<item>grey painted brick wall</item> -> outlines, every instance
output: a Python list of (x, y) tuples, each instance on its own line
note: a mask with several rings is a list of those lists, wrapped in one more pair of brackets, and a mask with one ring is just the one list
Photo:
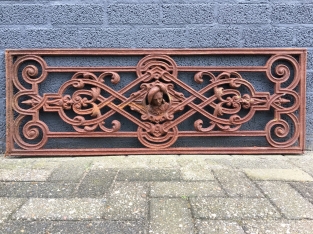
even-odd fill
[(94, 0), (67, 0), (59, 1), (37, 0), (26, 0), (24, 1), (0, 1), (0, 76), (1, 80), (0, 85), (1, 92), (0, 97), (0, 117), (0, 151), (5, 151), (5, 75), (4, 50), (10, 48), (80, 48), (103, 47), (134, 48), (161, 48), (234, 47), (304, 47), (308, 49), (307, 77), (307, 134), (306, 148), (313, 151), (313, 25), (313, 0), (168, 0)]

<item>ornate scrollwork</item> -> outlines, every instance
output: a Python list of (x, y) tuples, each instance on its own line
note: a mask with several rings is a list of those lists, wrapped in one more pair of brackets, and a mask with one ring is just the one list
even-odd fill
[(23, 126), (23, 122), (25, 117), (24, 115), (21, 115), (16, 119), (15, 124), (15, 125), (18, 130), (22, 125), (22, 132), (16, 131), (14, 133), (14, 138), (16, 143), (21, 147), (25, 149), (39, 149), (45, 145), (48, 139), (47, 134), (49, 130), (47, 126), (44, 122), (38, 120), (36, 121), (30, 121), (26, 122)]
[(147, 76), (148, 78), (143, 80), (145, 82), (149, 81), (147, 79), (151, 78), (159, 79), (161, 76), (164, 81), (170, 82), (171, 78), (169, 78), (169, 76), (173, 77), (177, 77), (178, 73), (177, 66), (174, 60), (168, 56), (164, 55), (149, 55), (145, 57), (138, 63), (136, 71), (138, 77), (140, 77)]
[[(136, 94), (132, 94), (132, 96), (138, 95), (138, 98), (134, 100), (134, 103), (131, 108), (136, 111), (140, 112), (142, 114), (141, 117), (142, 120), (147, 120), (156, 123), (163, 122), (168, 120), (172, 120), (174, 118), (173, 114), (180, 109), (175, 109), (177, 105), (178, 101), (177, 97), (181, 97), (183, 95), (173, 91), (173, 85), (164, 83), (157, 81), (150, 83), (144, 83), (140, 86), (141, 88), (140, 95)], [(172, 106), (175, 110), (170, 111)]]
[[(216, 76), (210, 72), (203, 71), (197, 73), (194, 78), (197, 83), (202, 83), (204, 75), (209, 77), (211, 83), (207, 87), (205, 91), (213, 90), (214, 95), (209, 98), (204, 106), (208, 105), (214, 109), (213, 113), (210, 118), (210, 126), (205, 128), (203, 126), (203, 120), (199, 119), (194, 124), (195, 129), (200, 132), (208, 132), (213, 131), (216, 127), (222, 131), (235, 131), (239, 129), (241, 125), (251, 119), (254, 113), (254, 107), (264, 106), (268, 100), (266, 96), (260, 97), (257, 95), (252, 85), (241, 77), (240, 73), (234, 72), (223, 72)], [(238, 114), (242, 109), (250, 109), (249, 113), (244, 117), (240, 117)], [(248, 89), (250, 94), (246, 93), (242, 95), (238, 89), (243, 85)], [(226, 114), (228, 118), (223, 118)], [(223, 88), (227, 86), (230, 88)]]
[[(295, 58), (289, 55), (273, 55), (267, 62), (266, 66), (267, 68), (266, 73), (269, 80), (276, 84), (276, 91), (280, 91), (278, 90), (281, 89), (281, 84), (285, 82), (289, 79), (292, 79), (292, 82), (284, 89), (289, 89), (291, 90), (295, 88), (299, 82), (299, 64)], [(284, 61), (290, 64), (293, 70), (294, 75), (291, 78), (291, 72), (289, 67), (285, 64), (279, 63), (280, 61)], [(275, 67), (274, 68), (275, 73), (273, 75), (272, 70), (275, 63), (277, 63)]]
[[(23, 86), (20, 82), (18, 71), (22, 66), (24, 64), (26, 64), (25, 67), (23, 67), (22, 72), (22, 80), (32, 85), (32, 90), (36, 91), (34, 86), (36, 84), (42, 83), (41, 82), (46, 79), (48, 73), (46, 69), (47, 65), (43, 58), (40, 57), (35, 55), (27, 55), (21, 57), (16, 60), (13, 67), (14, 73), (14, 77), (13, 81), (15, 86), (20, 90), (24, 90), (28, 88)], [(39, 67), (41, 71), (41, 75), (39, 72)], [(26, 63), (30, 63), (32, 64), (28, 64)]]
[(173, 119), (175, 113), (184, 109), (180, 104), (185, 95), (174, 90), (174, 85), (170, 82), (177, 79), (177, 70), (175, 62), (170, 57), (166, 56), (147, 56), (138, 63), (137, 70), (137, 75), (141, 75), (140, 79), (144, 82), (140, 85), (141, 90), (131, 95), (133, 97), (138, 97), (133, 100), (133, 104), (131, 105), (131, 109), (140, 113), (142, 121), (147, 121), (145, 129), (139, 127), (137, 131), (139, 141), (148, 148), (165, 148), (170, 146), (177, 140), (178, 128), (176, 127), (167, 128)]
[[(101, 108), (111, 104), (106, 101), (108, 100), (101, 95), (101, 88), (106, 91), (110, 92), (112, 91), (109, 87), (104, 85), (104, 78), (110, 76), (112, 84), (116, 84), (121, 80), (118, 74), (114, 72), (104, 72), (97, 77), (95, 74), (87, 72), (80, 72), (75, 74), (70, 81), (66, 83), (60, 88), (57, 96), (53, 95), (45, 95), (46, 101), (44, 107), (46, 111), (58, 111), (63, 120), (72, 125), (77, 132), (90, 132), (94, 131), (98, 128), (105, 132), (115, 132), (119, 130), (121, 125), (119, 121), (117, 120), (112, 121), (113, 128), (108, 128), (104, 126), (104, 118), (101, 112)], [(72, 95), (64, 94), (71, 86), (77, 89)], [(75, 117), (71, 118), (67, 116), (66, 111), (71, 109), (76, 115)], [(92, 87), (88, 89), (85, 89), (86, 84)], [(87, 116), (93, 118), (89, 119), (86, 119)]]
[[(275, 119), (268, 122), (265, 129), (266, 131), (266, 138), (269, 143), (270, 144), (274, 147), (280, 148), (289, 147), (293, 145), (298, 139), (299, 135), (299, 129), (297, 123), (298, 119), (297, 118), (294, 114), (287, 114), (287, 115), (292, 121), (294, 128), (293, 132), (291, 133), (290, 130), (290, 123), (282, 119)], [(289, 133), (290, 134), (291, 134), (291, 137), (287, 137)], [(273, 134), (276, 137), (276, 141), (273, 137)], [(282, 139), (284, 141), (278, 141), (278, 139)], [(273, 133), (272, 135), (272, 129), (274, 129)]]
[[(293, 56), (287, 55), (273, 55), (267, 62), (267, 70), (266, 72), (268, 79), (272, 81), (275, 85), (275, 92), (269, 102), (274, 109), (276, 118), (269, 122), (268, 123), (265, 128), (267, 141), (271, 146), (279, 148), (288, 147), (292, 146), (298, 140), (300, 132), (298, 126), (299, 119), (294, 113), (300, 108), (300, 99), (299, 95), (295, 90), (299, 83), (300, 82), (299, 75), (300, 70), (298, 61)], [(290, 132), (290, 127), (289, 123), (282, 119), (283, 116), (287, 116), (292, 121), (294, 128), (293, 132)], [(284, 83), (287, 83), (286, 87), (282, 87)], [(293, 72), (293, 77), (291, 74), (291, 68)], [(273, 134), (276, 138), (276, 141), (272, 136)], [(279, 138), (282, 141), (278, 141)]]
[[(264, 66), (253, 67), (241, 67), (178, 66), (173, 58), (169, 56), (170, 52), (163, 54), (158, 50), (143, 57), (136, 66), (124, 67), (59, 67), (51, 67), (46, 63), (44, 54), (38, 55), (24, 55), (19, 53), (11, 58), (12, 65), (8, 66), (10, 76), (8, 84), (9, 91), (14, 93), (8, 96), (9, 110), (9, 117), (13, 124), (9, 122), (8, 133), (13, 135), (9, 146), (27, 150), (43, 150), (50, 137), (77, 137), (135, 137), (144, 147), (165, 152), (180, 152), (178, 146), (171, 151), (169, 147), (183, 144), (178, 141), (179, 137), (249, 136), (262, 137), (267, 142), (268, 146), (277, 149), (293, 148), (299, 144), (303, 147), (303, 118), (304, 113), (303, 78), (305, 69), (301, 63), (305, 60), (302, 54), (273, 53)], [(40, 116), (44, 112), (56, 112), (60, 119), (71, 126), (73, 130), (68, 132), (53, 132)], [(47, 93), (41, 94), (40, 87), (50, 83), (44, 83), (52, 72), (57, 74), (61, 72), (68, 73), (71, 78), (58, 87), (56, 93)], [(242, 72), (250, 72), (250, 68), (255, 72), (260, 72), (264, 74), (264, 78), (273, 85), (274, 89), (268, 92), (259, 92)], [(250, 130), (248, 125), (250, 120), (255, 121), (255, 113), (260, 111), (267, 112), (267, 122), (262, 123), (262, 128), (256, 131)], [(124, 72), (136, 74), (137, 78), (119, 89), (126, 81), (120, 82)], [(132, 124), (131, 131), (122, 128), (129, 122)], [(204, 152), (205, 147), (197, 147), (195, 152)], [(132, 148), (126, 152), (135, 152)], [(197, 50), (198, 55), (204, 53)], [(184, 150), (191, 152), (186, 146)], [(221, 54), (227, 53), (223, 50)], [(187, 122), (189, 129), (185, 126)], [(182, 75), (181, 71), (186, 73)]]
[(166, 131), (165, 124), (150, 124), (150, 127), (148, 131), (143, 129), (140, 126), (138, 129), (138, 138), (141, 143), (145, 146), (149, 148), (154, 148), (156, 149), (161, 148), (165, 148), (169, 147), (174, 143), (175, 143), (178, 137), (178, 129), (176, 126)]
[(137, 131), (138, 135), (138, 138), (142, 144), (148, 147), (153, 148), (162, 147), (160, 148), (168, 147), (176, 141), (178, 136), (177, 135), (178, 131), (176, 127), (169, 129), (166, 128), (166, 126), (174, 117), (174, 113), (183, 109), (179, 105), (179, 98), (183, 98), (183, 95), (177, 92), (173, 92), (173, 84), (169, 84), (163, 83), (158, 80), (151, 83), (143, 83), (141, 87), (143, 94), (138, 97), (144, 96), (143, 97), (133, 101), (137, 104), (132, 105), (132, 109), (141, 113), (141, 119), (144, 121), (148, 121), (147, 128), (143, 130), (140, 126)]

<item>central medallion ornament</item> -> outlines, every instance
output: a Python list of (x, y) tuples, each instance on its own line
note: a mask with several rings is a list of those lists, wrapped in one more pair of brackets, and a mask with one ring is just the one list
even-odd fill
[[(157, 84), (151, 88), (148, 93), (146, 97), (146, 102), (148, 109), (148, 113), (152, 115), (153, 116), (161, 116), (166, 112), (169, 107), (169, 103), (165, 101), (166, 90), (164, 85), (162, 84)], [(157, 120), (153, 120), (157, 122), (159, 121)]]
[(158, 124), (167, 121), (173, 120), (175, 112), (182, 110), (185, 107), (179, 107), (181, 102), (185, 99), (184, 95), (174, 90), (174, 86), (171, 82), (177, 80), (177, 65), (170, 57), (163, 55), (156, 56), (147, 56), (139, 62), (138, 67), (137, 74), (143, 82), (140, 86), (140, 91), (131, 94), (133, 102), (130, 109), (140, 112), (142, 114), (141, 119), (149, 122)]
[(169, 94), (168, 93), (167, 86), (169, 85), (163, 84), (158, 81), (150, 84), (143, 84), (146, 85), (147, 93), (143, 101), (143, 105), (145, 109), (146, 114), (142, 115), (142, 119), (157, 123), (162, 122), (166, 120), (170, 120), (171, 119), (168, 114), (168, 111), (171, 105), (171, 99)]
[(139, 62), (138, 67), (137, 74), (142, 82), (140, 86), (140, 90), (131, 94), (132, 102), (130, 106), (132, 110), (139, 112), (143, 121), (143, 127), (138, 127), (138, 138), (142, 144), (150, 148), (163, 148), (168, 147), (176, 141), (178, 130), (173, 122), (175, 113), (184, 109), (184, 105), (180, 105), (185, 99), (183, 94), (174, 90), (174, 85), (171, 81), (178, 81), (177, 74), (177, 67), (175, 62), (170, 57), (163, 55), (159, 55), (157, 56), (147, 56)]

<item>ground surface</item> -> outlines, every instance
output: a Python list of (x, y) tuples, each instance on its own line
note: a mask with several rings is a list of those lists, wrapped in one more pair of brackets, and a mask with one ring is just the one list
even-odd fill
[(313, 152), (307, 152), (303, 155), (292, 156), (228, 155), (152, 155), (103, 157), (21, 158), (0, 158), (0, 233), (142, 233), (167, 233), (171, 234), (182, 233), (271, 233), (306, 233), (311, 234), (313, 229)]

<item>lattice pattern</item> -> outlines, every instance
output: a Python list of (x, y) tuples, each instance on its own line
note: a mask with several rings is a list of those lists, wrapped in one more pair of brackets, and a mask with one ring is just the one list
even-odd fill
[[(305, 73), (306, 51), (299, 49), (267, 49), (155, 50), (89, 50), (10, 50), (6, 51), (7, 75), (7, 155), (87, 155), (180, 153), (196, 154), (225, 153), (300, 153), (304, 150), (305, 94)], [(44, 56), (92, 56), (113, 55), (143, 56), (136, 66), (108, 67), (49, 67)], [(178, 66), (171, 56), (184, 55), (245, 55), (260, 54), (270, 56), (264, 66)], [(62, 137), (65, 143), (69, 138), (85, 139), (90, 138), (101, 138), (119, 141), (123, 138), (137, 138), (142, 147), (92, 147), (76, 145), (68, 145), (62, 148), (47, 146), (48, 141)], [(71, 78), (60, 85), (57, 93), (40, 93), (41, 83), (46, 80), (49, 73), (71, 73)], [(241, 72), (263, 72), (274, 88), (274, 92), (259, 92), (251, 82), (242, 77)], [(257, 112), (271, 112), (274, 117), (265, 124), (264, 130), (242, 130), (242, 126), (250, 121)], [(73, 131), (53, 131), (41, 117), (41, 113), (58, 113), (58, 118), (72, 127)], [(229, 137), (259, 137), (267, 140), (267, 146), (246, 146), (243, 140), (240, 145), (230, 147), (225, 144)], [(219, 137), (221, 145), (217, 147), (206, 146), (205, 140), (202, 146), (175, 146), (176, 141), (183, 137), (208, 140)], [(123, 72), (135, 72), (137, 78), (118, 90), (111, 87), (121, 82)], [(206, 83), (201, 89), (197, 89), (180, 79), (180, 72), (192, 72), (194, 85)], [(136, 131), (124, 130), (122, 119), (114, 119), (117, 114), (138, 127)], [(188, 119), (198, 117), (193, 123), (192, 130), (181, 130), (179, 126)], [(111, 120), (111, 127), (107, 125), (107, 120)], [(109, 86), (107, 77), (111, 79)]]

